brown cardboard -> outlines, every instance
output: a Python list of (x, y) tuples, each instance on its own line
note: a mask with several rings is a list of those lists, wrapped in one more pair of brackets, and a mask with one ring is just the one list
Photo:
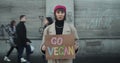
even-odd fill
[[(74, 35), (72, 34), (68, 35), (46, 35), (45, 38), (46, 54), (46, 59), (74, 59), (75, 57), (75, 51), (74, 48), (75, 50), (74, 45), (75, 40), (74, 39)], [(52, 38), (56, 39), (52, 41)], [(60, 40), (63, 39), (63, 41)], [(54, 44), (51, 43), (54, 42)], [(50, 55), (51, 52), (51, 57)]]

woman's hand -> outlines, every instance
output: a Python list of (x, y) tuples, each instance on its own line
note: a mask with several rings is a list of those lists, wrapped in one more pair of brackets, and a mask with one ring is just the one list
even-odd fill
[(42, 50), (45, 51), (46, 47), (45, 45), (42, 45)]
[(75, 49), (76, 51), (79, 47), (79, 45), (76, 41), (75, 43)]
[(26, 42), (27, 45), (30, 45), (30, 42)]
[(78, 51), (79, 45), (76, 41), (75, 43), (75, 53), (79, 52)]

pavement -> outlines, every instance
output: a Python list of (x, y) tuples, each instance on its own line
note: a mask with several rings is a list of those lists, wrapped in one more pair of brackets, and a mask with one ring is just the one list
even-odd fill
[[(101, 57), (93, 57), (95, 56), (91, 57), (83, 57), (79, 55), (76, 55), (76, 59), (74, 59), (73, 63), (120, 63), (120, 57), (103, 57), (105, 56)], [(3, 61), (4, 56), (5, 56), (7, 51), (8, 51), (10, 47), (9, 44), (7, 44), (5, 40), (0, 40), (0, 63), (17, 63), (17, 52), (15, 48), (14, 50), (11, 54), (9, 58), (13, 61), (10, 62), (7, 62)], [(40, 48), (41, 40), (32, 40), (32, 44), (35, 48), (34, 52), (31, 56), (31, 62), (34, 63), (45, 63), (45, 59), (42, 57), (42, 53), (40, 52)], [(25, 53), (24, 51), (23, 57), (25, 57)]]

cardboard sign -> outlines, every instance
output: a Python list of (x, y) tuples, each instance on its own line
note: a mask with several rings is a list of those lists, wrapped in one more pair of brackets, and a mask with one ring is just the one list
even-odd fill
[(74, 59), (75, 57), (75, 51), (74, 44), (75, 40), (74, 39), (74, 35), (70, 34), (72, 35), (46, 35), (45, 38), (46, 52), (46, 59)]

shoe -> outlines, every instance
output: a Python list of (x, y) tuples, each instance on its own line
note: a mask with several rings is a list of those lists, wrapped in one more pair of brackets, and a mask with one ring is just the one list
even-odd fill
[(28, 61), (27, 61), (26, 63), (32, 63)]
[(11, 61), (6, 55), (4, 58), (4, 61), (6, 61), (10, 62)]
[(20, 62), (27, 62), (27, 60), (23, 58), (19, 59), (22, 61)]

